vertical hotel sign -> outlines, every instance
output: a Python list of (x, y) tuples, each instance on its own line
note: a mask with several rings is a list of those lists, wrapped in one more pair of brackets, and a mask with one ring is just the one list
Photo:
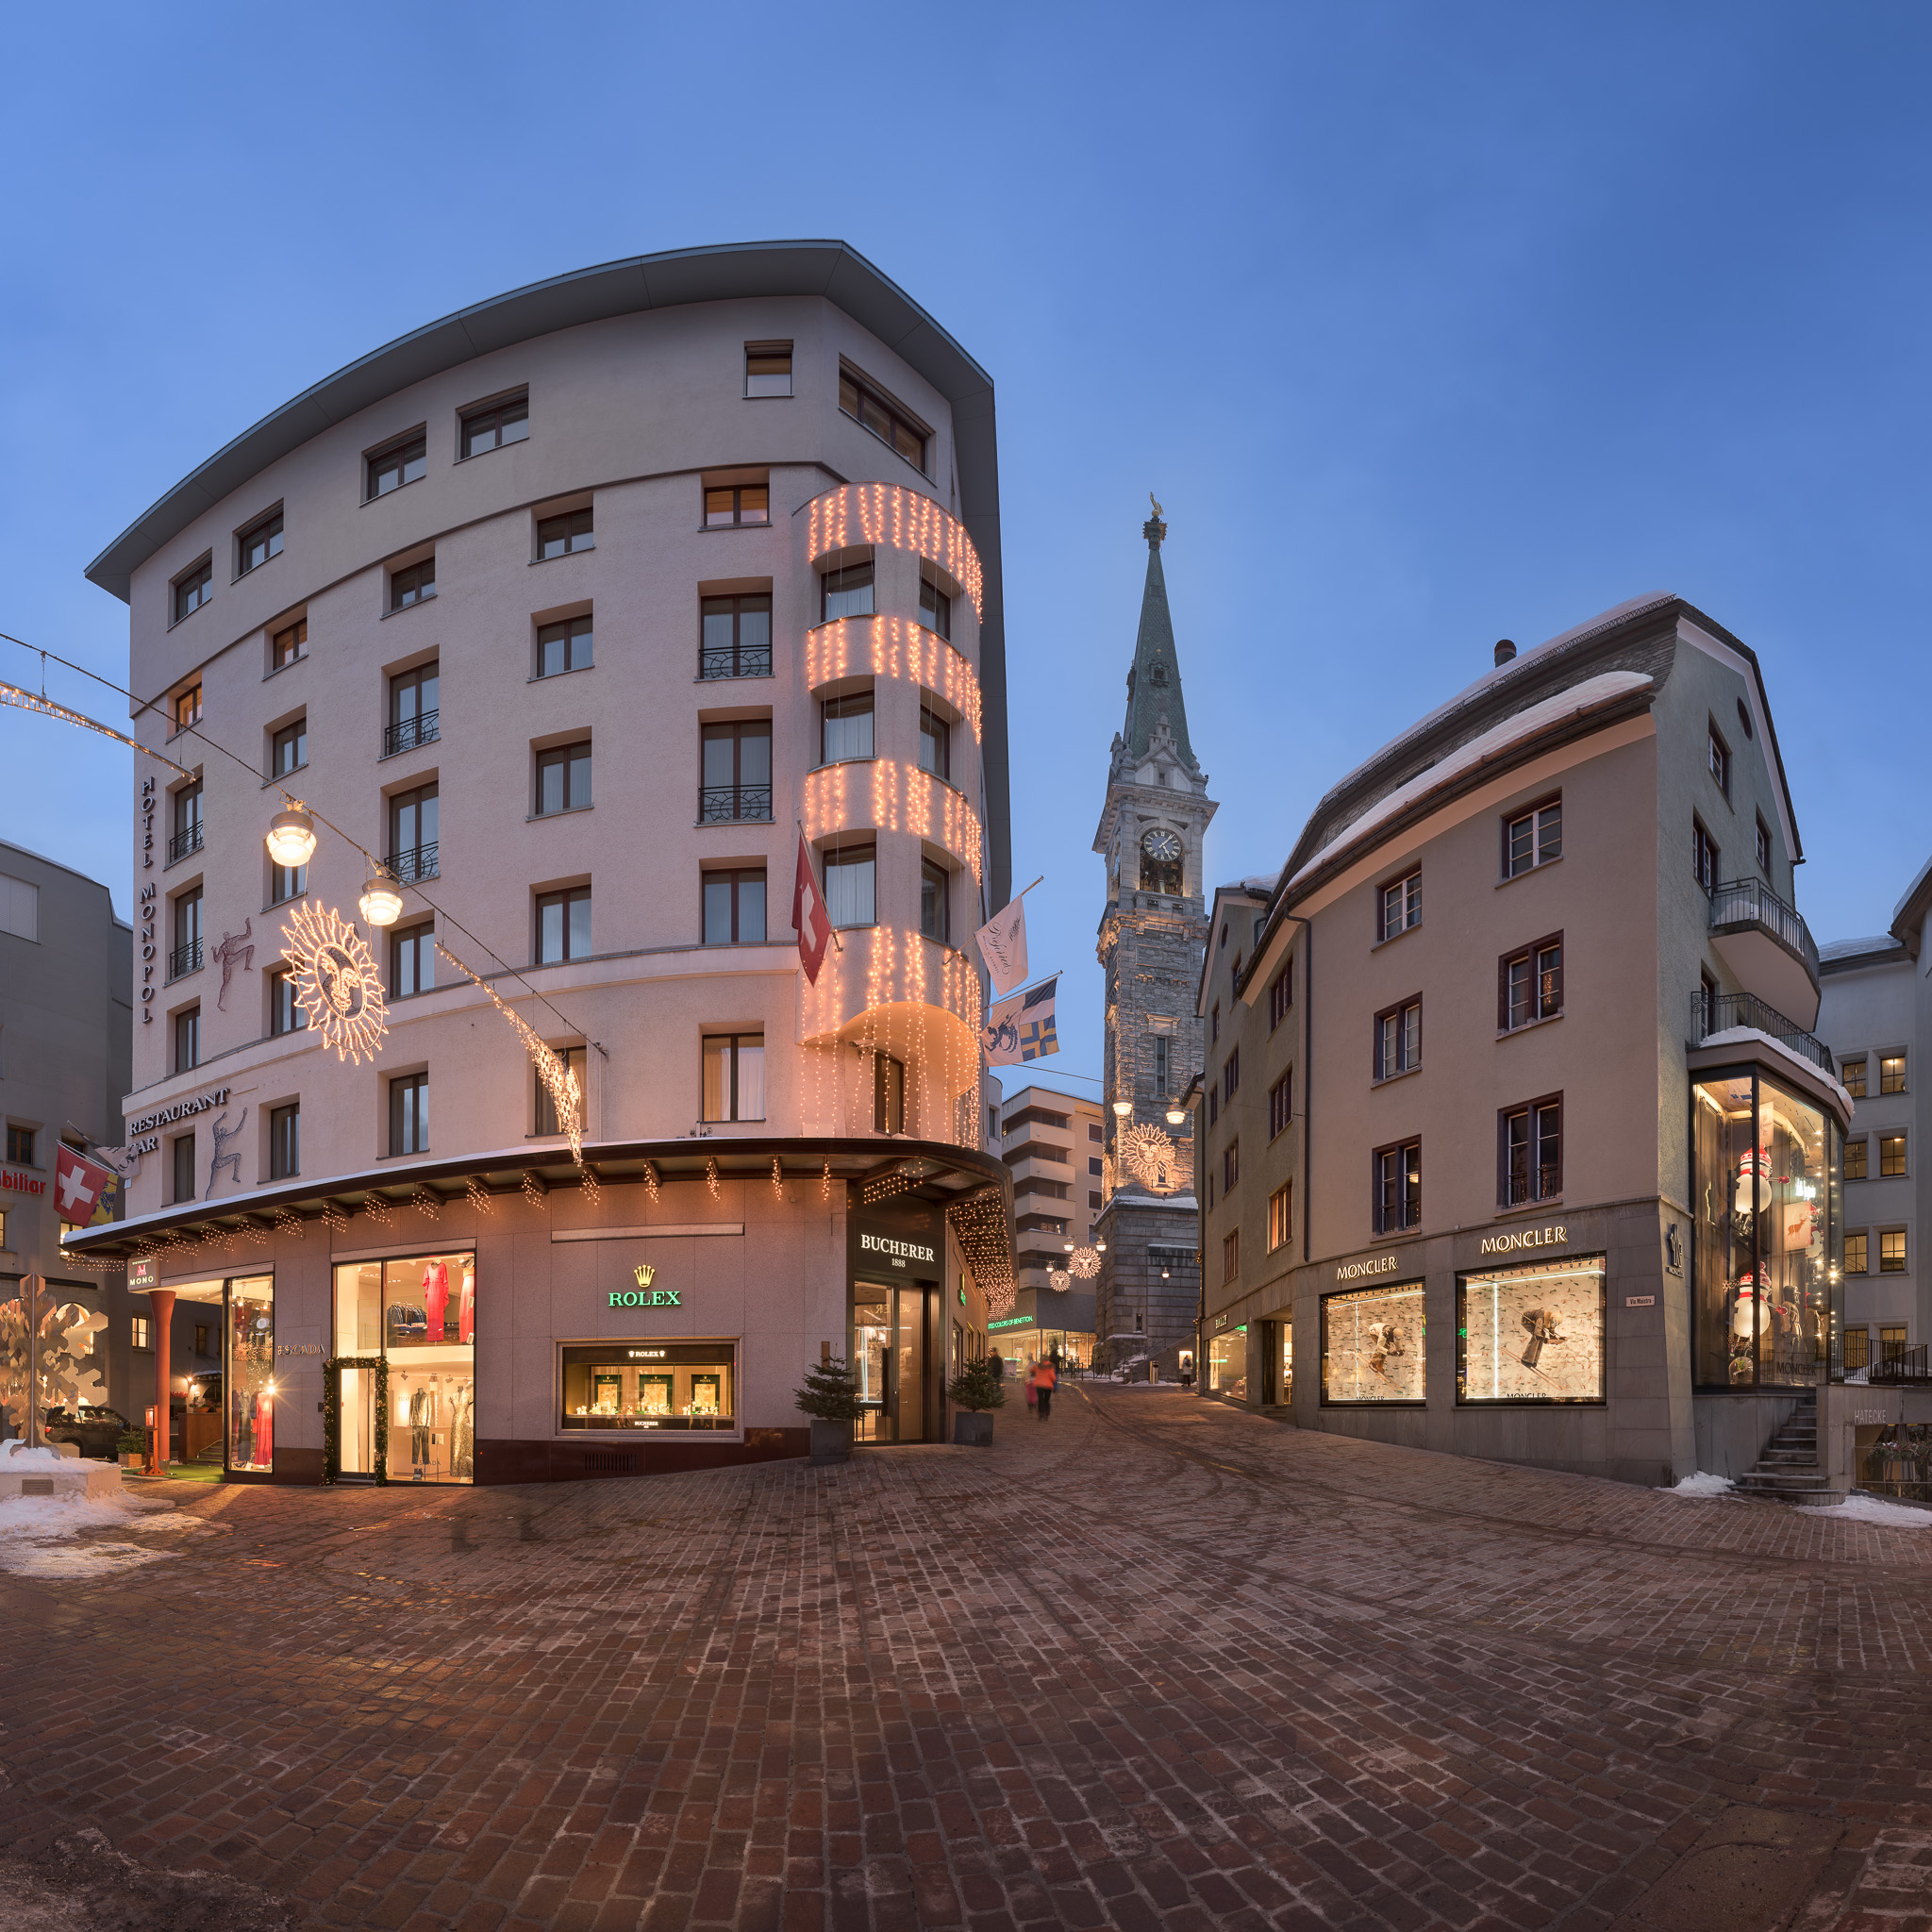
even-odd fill
[[(157, 886), (152, 882), (143, 883), (140, 894), (142, 980), (140, 991), (142, 1024), (153, 1023), (152, 1002), (155, 994), (153, 981), (156, 943)], [(152, 773), (143, 778), (140, 809), (142, 835), (142, 863), (144, 870), (153, 869), (154, 826), (157, 808), (157, 781)]]

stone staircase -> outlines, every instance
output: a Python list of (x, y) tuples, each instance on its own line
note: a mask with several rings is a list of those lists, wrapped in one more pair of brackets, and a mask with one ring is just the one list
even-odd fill
[(1844, 1501), (1843, 1493), (1831, 1490), (1818, 1458), (1818, 1403), (1815, 1390), (1801, 1396), (1791, 1413), (1774, 1435), (1752, 1471), (1737, 1479), (1737, 1491), (1742, 1495), (1825, 1507)]

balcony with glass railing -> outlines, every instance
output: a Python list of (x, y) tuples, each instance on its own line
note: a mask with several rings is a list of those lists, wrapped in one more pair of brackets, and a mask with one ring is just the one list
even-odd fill
[(1756, 995), (1780, 1013), (1794, 1015), (1801, 1028), (1815, 1024), (1820, 1001), (1818, 950), (1802, 914), (1776, 896), (1763, 881), (1754, 878), (1717, 884), (1709, 894), (1708, 929), (1712, 947), (1749, 994)]

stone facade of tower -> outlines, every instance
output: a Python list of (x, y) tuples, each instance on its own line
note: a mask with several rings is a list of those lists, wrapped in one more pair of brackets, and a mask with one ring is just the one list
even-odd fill
[(1105, 804), (1094, 843), (1106, 865), (1106, 897), (1096, 949), (1106, 978), (1104, 1076), (1106, 1112), (1105, 1206), (1095, 1235), (1106, 1242), (1098, 1283), (1096, 1356), (1113, 1368), (1150, 1357), (1173, 1374), (1180, 1351), (1193, 1348), (1200, 1293), (1199, 1211), (1193, 1191), (1191, 1131), (1165, 1118), (1204, 1066), (1196, 991), (1208, 935), (1203, 862), (1204, 834), (1216, 809), (1190, 741), (1161, 557), (1166, 528), (1158, 512), (1142, 528), (1150, 552), (1124, 730), (1113, 741)]

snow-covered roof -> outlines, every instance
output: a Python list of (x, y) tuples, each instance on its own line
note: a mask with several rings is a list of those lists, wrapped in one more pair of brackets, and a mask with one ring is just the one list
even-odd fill
[(1394, 754), (1400, 747), (1425, 735), (1446, 717), (1466, 707), (1502, 682), (1536, 673), (1545, 656), (1600, 631), (1612, 628), (1645, 609), (1676, 603), (1675, 592), (1657, 591), (1631, 598), (1519, 654), (1512, 659), (1491, 669), (1380, 747), (1330, 789), (1317, 808), (1316, 817), (1330, 800), (1341, 794), (1364, 774)]
[(1841, 959), (1866, 954), (1878, 954), (1899, 950), (1900, 942), (1888, 933), (1828, 942), (1819, 947), (1820, 961)]
[(1739, 1026), (1720, 1030), (1705, 1037), (1698, 1044), (1699, 1050), (1749, 1043), (1767, 1045), (1810, 1078), (1827, 1089), (1841, 1104), (1844, 1117), (1849, 1120), (1854, 1110), (1852, 1098), (1838, 1079), (1783, 1041), (1757, 1028)]
[(1338, 855), (1364, 843), (1380, 827), (1415, 804), (1569, 720), (1614, 703), (1653, 684), (1650, 675), (1631, 670), (1601, 674), (1508, 717), (1490, 730), (1456, 748), (1409, 781), (1383, 797), (1341, 831), (1293, 875), (1291, 888), (1334, 861)]

